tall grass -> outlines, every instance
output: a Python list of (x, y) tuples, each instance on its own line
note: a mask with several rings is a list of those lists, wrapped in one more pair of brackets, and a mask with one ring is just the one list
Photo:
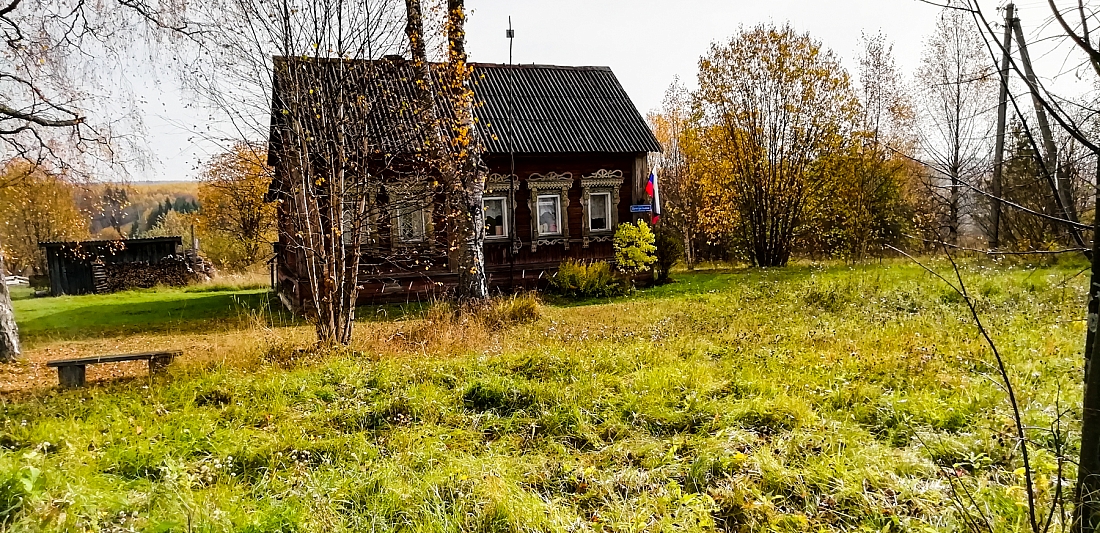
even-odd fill
[[(683, 274), (673, 283), (610, 303), (569, 307), (539, 306), (524, 297), (476, 312), (436, 304), (417, 317), (357, 324), (357, 342), (346, 351), (311, 352), (308, 326), (280, 327), (260, 318), (242, 332), (235, 356), (243, 360), (176, 368), (166, 380), (127, 382), (0, 400), (0, 485), (13, 478), (20, 503), (7, 517), (9, 531), (127, 530), (178, 531), (955, 531), (965, 528), (951, 488), (964, 485), (981, 507), (995, 516), (994, 532), (1018, 530), (1026, 513), (1006, 405), (964, 307), (919, 269), (902, 264), (879, 266), (801, 266), (778, 270)], [(1026, 422), (1034, 428), (1051, 428), (1062, 407), (1079, 403), (1084, 281), (1072, 264), (1035, 268), (970, 264), (966, 270), (1021, 392)], [(1052, 497), (1059, 451), (1045, 431), (1033, 432), (1043, 501)], [(1077, 431), (1077, 418), (1062, 416), (1063, 430)], [(32, 467), (39, 474), (29, 488), (21, 481)]]
[(213, 292), (236, 291), (263, 289), (269, 288), (271, 284), (269, 274), (265, 271), (257, 270), (238, 273), (224, 273), (203, 282), (190, 285), (185, 288), (185, 292)]

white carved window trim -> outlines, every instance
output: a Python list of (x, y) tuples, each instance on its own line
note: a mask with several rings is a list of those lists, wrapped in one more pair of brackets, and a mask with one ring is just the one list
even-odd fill
[[(397, 212), (395, 218), (397, 228), (396, 231), (398, 241), (406, 244), (421, 243), (426, 241), (427, 237), (427, 228), (425, 212), (425, 208), (420, 206), (413, 206), (404, 208), (396, 208)], [(410, 217), (415, 234), (411, 236), (406, 236), (404, 229), (405, 222), (404, 217)], [(417, 219), (419, 219), (419, 223), (417, 225)]]
[(501, 208), (501, 223), (503, 231), (501, 234), (492, 234), (488, 233), (489, 224), (487, 222), (485, 226), (486, 230), (485, 240), (506, 240), (510, 237), (509, 233), (510, 229), (510, 211), (508, 203), (508, 197), (504, 196), (485, 196), (483, 199), (483, 208), (486, 213), (486, 221), (488, 221), (488, 202), (500, 202)]
[[(583, 246), (587, 247), (591, 242), (610, 241), (619, 222), (619, 215), (620, 193), (624, 177), (622, 170), (614, 170), (600, 169), (596, 173), (581, 177), (582, 195), (582, 206), (584, 211), (582, 233)], [(596, 230), (591, 228), (592, 213), (591, 208), (591, 199), (593, 195), (609, 195), (608, 208), (608, 228)]]
[[(374, 244), (377, 237), (376, 232), (377, 217), (376, 206), (378, 192), (377, 187), (368, 185), (365, 200), (365, 211), (360, 229), (361, 233), (360, 246), (369, 246)], [(341, 237), (345, 246), (353, 245), (355, 220), (359, 206), (355, 201), (345, 201), (342, 206), (343, 210), (341, 220)]]
[(515, 217), (516, 203), (515, 191), (519, 189), (521, 181), (517, 175), (504, 175), (493, 173), (487, 177), (485, 186), (484, 195), (484, 200), (504, 198), (504, 226), (505, 230), (504, 235), (486, 235), (486, 240), (492, 242), (511, 240), (512, 234), (513, 215)]
[[(390, 195), (390, 241), (393, 248), (422, 246), (426, 244), (431, 245), (434, 228), (431, 214), (433, 210), (431, 202), (427, 197), (427, 190), (421, 186), (394, 186)], [(402, 235), (401, 226), (401, 217), (408, 214), (420, 217), (422, 233), (418, 238), (407, 239)]]
[[(612, 230), (612, 193), (608, 191), (606, 192), (591, 192), (589, 195), (589, 208), (588, 213), (589, 227), (591, 232), (603, 232)], [(592, 200), (598, 197), (602, 197), (606, 199), (602, 213), (597, 213), (592, 207)], [(593, 223), (596, 218), (603, 218), (604, 222), (604, 227), (600, 228), (596, 228)]]
[[(539, 236), (559, 236), (563, 235), (561, 204), (561, 198), (559, 194), (537, 195), (536, 209), (536, 224), (539, 228)], [(554, 225), (555, 231), (542, 231), (542, 206), (545, 200), (549, 204), (553, 205), (555, 218)]]
[[(540, 174), (532, 174), (526, 181), (530, 194), (528, 202), (528, 206), (531, 217), (531, 250), (536, 252), (538, 245), (562, 244), (567, 251), (569, 247), (569, 239), (570, 233), (568, 212), (569, 200), (569, 191), (572, 187), (574, 180), (571, 173), (561, 173), (551, 172), (544, 175)], [(538, 209), (539, 197), (554, 196), (558, 197), (559, 232), (552, 234), (543, 234), (539, 232)]]

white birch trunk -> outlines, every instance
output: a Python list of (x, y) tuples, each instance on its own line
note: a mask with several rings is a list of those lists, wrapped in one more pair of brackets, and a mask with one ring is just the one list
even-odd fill
[(19, 357), (20, 353), (18, 330), (13, 310), (8, 287), (3, 278), (6, 274), (3, 261), (3, 254), (0, 250), (0, 363), (13, 362)]

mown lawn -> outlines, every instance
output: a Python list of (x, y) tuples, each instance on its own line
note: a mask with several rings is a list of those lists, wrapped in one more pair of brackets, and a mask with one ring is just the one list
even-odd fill
[(32, 289), (18, 288), (12, 292), (13, 304), (23, 342), (30, 347), (53, 341), (116, 337), (136, 333), (189, 333), (217, 326), (238, 326), (245, 322), (251, 312), (270, 312), (268, 290), (264, 288), (244, 287), (197, 286), (189, 288), (161, 288), (129, 291), (104, 295), (72, 296), (34, 298)]
[[(0, 398), (0, 520), (11, 531), (675, 531), (962, 530), (967, 526), (954, 494), (992, 516), (994, 531), (1023, 530), (1027, 515), (1009, 409), (988, 348), (981, 342), (962, 299), (910, 262), (680, 273), (677, 282), (612, 301), (544, 306), (540, 320), (496, 330), (436, 313), (393, 320), (383, 308), (357, 327), (357, 343), (349, 350), (323, 354), (307, 350), (308, 327), (243, 326), (239, 334), (257, 339), (237, 364), (177, 365), (166, 379), (115, 382), (76, 391), (46, 391)], [(974, 264), (963, 269), (977, 306), (1008, 362), (1029, 427), (1041, 503), (1047, 503), (1058, 482), (1059, 455), (1075, 456), (1057, 443), (1077, 438), (1085, 278), (1078, 264), (1031, 267)], [(23, 327), (48, 329), (48, 299), (37, 316), (17, 307)], [(190, 311), (180, 310), (164, 335), (187, 335)], [(74, 314), (93, 327), (105, 313)], [(1068, 464), (1060, 478), (1076, 477)]]

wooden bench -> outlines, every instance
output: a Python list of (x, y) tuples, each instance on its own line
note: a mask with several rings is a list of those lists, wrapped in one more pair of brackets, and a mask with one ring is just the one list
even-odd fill
[(87, 365), (105, 363), (144, 360), (148, 360), (150, 375), (155, 374), (163, 371), (172, 361), (177, 356), (182, 355), (182, 350), (109, 355), (50, 361), (46, 365), (50, 367), (57, 368), (60, 385), (67, 388), (82, 387), (85, 383), (85, 369)]

